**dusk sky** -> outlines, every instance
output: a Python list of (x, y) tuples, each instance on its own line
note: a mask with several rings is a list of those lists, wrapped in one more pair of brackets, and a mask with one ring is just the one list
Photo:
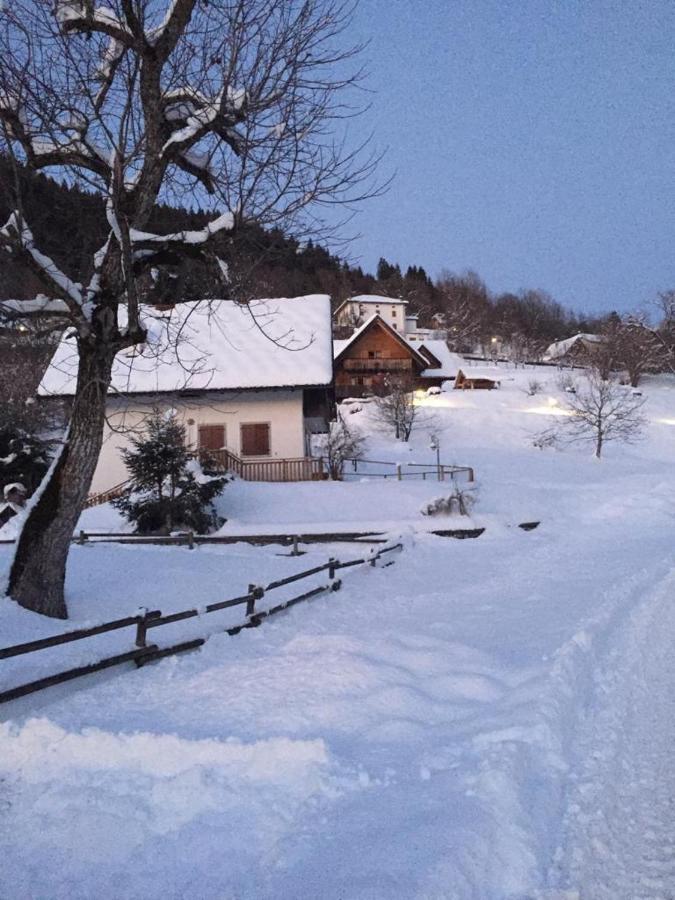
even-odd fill
[(608, 2), (601, 0), (550, 2), (546, 0), (362, 0), (356, 21), (357, 36), (372, 40), (367, 55), (373, 110), (359, 127), (372, 127), (377, 146), (389, 146), (386, 166), (397, 175), (388, 195), (365, 204), (356, 226), (362, 236), (352, 244), (351, 253), (367, 270), (374, 271), (379, 255), (402, 265), (419, 264), (435, 277), (443, 269), (475, 269), (495, 292), (541, 287), (567, 306), (581, 310), (629, 309), (645, 305), (658, 291), (675, 287), (675, 4), (667, 0)]

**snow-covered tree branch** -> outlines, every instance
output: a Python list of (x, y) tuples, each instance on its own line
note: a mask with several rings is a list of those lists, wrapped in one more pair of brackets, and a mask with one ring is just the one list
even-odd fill
[[(85, 277), (64, 271), (38, 248), (17, 191), (13, 215), (0, 231), (0, 251), (27, 263), (40, 285), (40, 301), (14, 301), (7, 313), (57, 314), (74, 327), (79, 361), (78, 384), (66, 446), (22, 534), (10, 579), (10, 593), (25, 606), (55, 615), (66, 615), (63, 588), (68, 543), (92, 476), (100, 446), (112, 362), (117, 352), (146, 340), (141, 304), (152, 295), (147, 272), (196, 258), (211, 267), (222, 294), (227, 292), (227, 266), (213, 247), (247, 223), (322, 231), (322, 205), (359, 200), (375, 191), (372, 180), (377, 160), (365, 146), (351, 147), (340, 123), (354, 114), (348, 102), (361, 75), (352, 62), (358, 49), (344, 44), (351, 8), (337, 0), (146, 0), (16, 0), (0, 9), (0, 150), (22, 165), (45, 170), (103, 197), (109, 232), (104, 245), (91, 257)], [(204, 228), (161, 234), (152, 220), (158, 204), (184, 201), (185, 196), (210, 214)]]

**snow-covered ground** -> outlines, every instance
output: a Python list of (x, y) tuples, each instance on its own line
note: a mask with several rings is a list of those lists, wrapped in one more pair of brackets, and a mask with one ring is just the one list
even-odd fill
[[(151, 637), (167, 643), (198, 634), (213, 634), (200, 651), (135, 670), (120, 668), (0, 706), (0, 896), (15, 898), (307, 898), (540, 898), (669, 898), (675, 894), (672, 830), (675, 777), (672, 773), (675, 672), (673, 668), (675, 559), (672, 541), (675, 500), (675, 384), (664, 377), (644, 382), (648, 425), (643, 442), (631, 447), (609, 445), (602, 463), (592, 459), (589, 448), (538, 451), (530, 438), (560, 414), (555, 370), (544, 369), (535, 376), (546, 383), (543, 394), (528, 398), (522, 389), (534, 372), (505, 370), (499, 392), (449, 392), (426, 401), (444, 461), (475, 466), (480, 495), (471, 521), (487, 528), (480, 539), (460, 541), (428, 535), (429, 528), (462, 525), (459, 518), (427, 520), (418, 509), (440, 493), (438, 483), (378, 480), (288, 485), (229, 484), (220, 500), (225, 533), (381, 529), (403, 536), (404, 551), (391, 555), (392, 566), (345, 569), (342, 591), (314, 599), (233, 638), (219, 631), (240, 616), (231, 611), (156, 630)], [(68, 586), (72, 625), (100, 621), (147, 605), (168, 611), (236, 595), (248, 586), (315, 565), (332, 554), (346, 560), (364, 549), (353, 545), (308, 546), (306, 555), (292, 559), (279, 547), (220, 546), (195, 549), (106, 545), (73, 547)], [(0, 677), (8, 686), (131, 644), (132, 633), (120, 633), (0, 663)], [(368, 457), (381, 460), (433, 462), (426, 431), (420, 430), (408, 448), (374, 432), (368, 405), (348, 419), (369, 432)], [(0, 606), (3, 645), (64, 630), (5, 601)], [(84, 513), (82, 527), (95, 531), (118, 527), (114, 514), (101, 507)], [(523, 533), (516, 525), (541, 519), (537, 530)], [(11, 554), (0, 546), (0, 572)]]

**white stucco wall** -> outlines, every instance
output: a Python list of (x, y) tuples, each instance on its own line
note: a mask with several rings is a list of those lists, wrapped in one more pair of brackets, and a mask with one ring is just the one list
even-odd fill
[(120, 451), (129, 447), (133, 436), (143, 431), (143, 424), (154, 407), (164, 410), (174, 409), (178, 418), (186, 427), (188, 446), (197, 448), (198, 426), (212, 424), (225, 425), (227, 449), (240, 456), (240, 425), (248, 423), (270, 423), (271, 454), (265, 457), (246, 457), (246, 459), (268, 459), (305, 457), (305, 441), (303, 411), (303, 391), (299, 390), (228, 393), (215, 392), (198, 397), (177, 399), (168, 395), (137, 398), (111, 398), (108, 404), (107, 417), (102, 449), (90, 491), (94, 493), (104, 491), (126, 480), (129, 476)]
[(382, 302), (377, 304), (369, 302), (361, 304), (355, 300), (347, 302), (338, 315), (337, 320), (338, 324), (350, 324), (358, 320), (364, 321), (377, 312), (384, 321), (402, 334), (405, 332), (405, 316), (407, 307), (405, 303), (396, 299), (382, 298)]

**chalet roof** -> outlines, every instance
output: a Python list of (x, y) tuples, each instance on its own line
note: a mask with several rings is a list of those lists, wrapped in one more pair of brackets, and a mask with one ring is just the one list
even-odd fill
[(460, 367), (463, 363), (463, 359), (457, 354), (450, 351), (445, 341), (438, 339), (427, 339), (415, 343), (423, 355), (425, 349), (432, 355), (439, 364), (439, 368), (431, 366), (421, 373), (422, 377), (451, 379), (456, 376)]
[(594, 344), (601, 343), (604, 338), (600, 335), (585, 333), (579, 333), (567, 339), (552, 343), (545, 352), (543, 358), (551, 360), (562, 357), (578, 344)]
[[(332, 348), (330, 298), (326, 295), (310, 295), (305, 297), (256, 300), (244, 306), (228, 300), (203, 301), (178, 304), (168, 311), (144, 306), (143, 323), (149, 332), (145, 346), (118, 353), (114, 363), (111, 392), (146, 393), (204, 390), (253, 389), (329, 385), (332, 380)], [(77, 355), (73, 331), (69, 330), (64, 335), (40, 384), (39, 394), (74, 394), (77, 366)]]
[(496, 368), (468, 366), (465, 363), (464, 367), (457, 370), (457, 379), (461, 375), (467, 380), (483, 380), (495, 382), (500, 382), (503, 377), (503, 372)]
[(362, 336), (367, 331), (377, 324), (382, 328), (400, 344), (408, 353), (413, 358), (424, 368), (428, 367), (429, 361), (398, 332), (387, 323), (375, 312), (358, 328), (354, 332), (351, 337), (345, 340), (338, 340), (334, 341), (334, 358), (336, 362), (340, 359), (344, 352)]

